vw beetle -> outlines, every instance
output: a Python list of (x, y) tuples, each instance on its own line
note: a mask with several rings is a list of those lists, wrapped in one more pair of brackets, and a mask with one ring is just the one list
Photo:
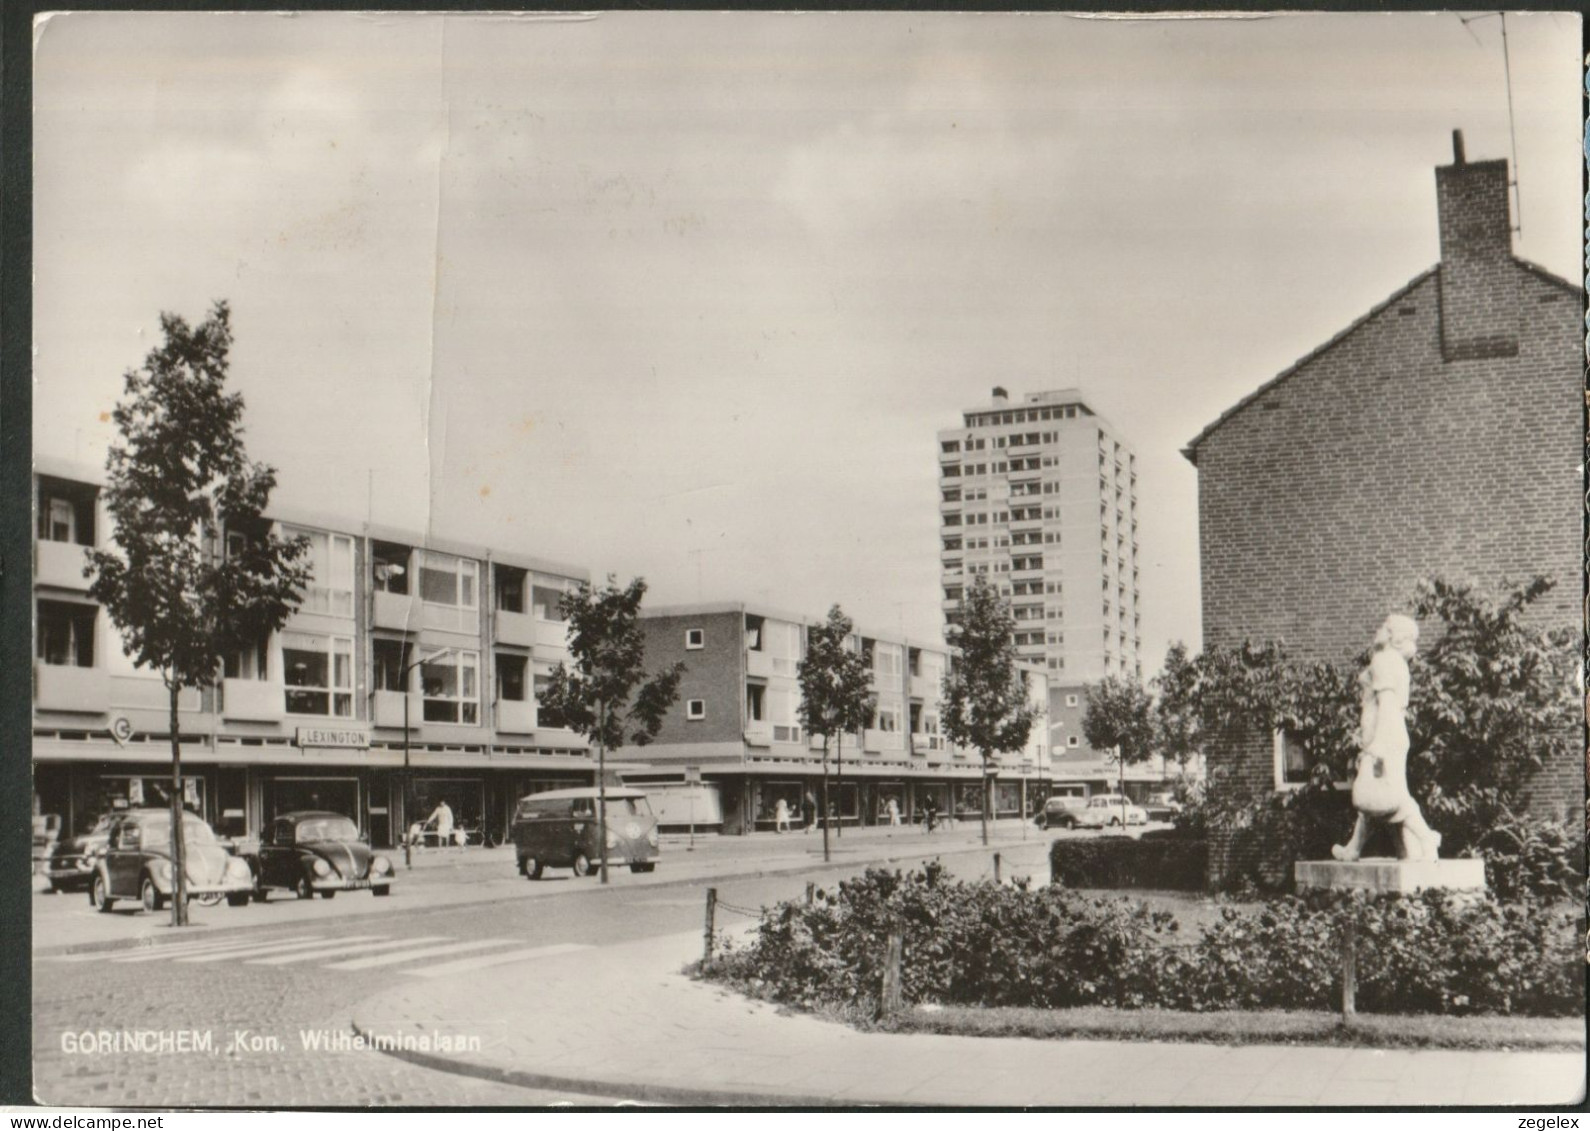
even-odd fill
[(339, 891), (369, 889), (374, 896), (387, 896), (396, 874), (389, 857), (373, 852), (352, 820), (341, 814), (323, 811), (298, 811), (276, 817), (268, 826), (257, 849), (248, 858), (254, 874), (255, 898), (263, 903), (271, 890), (291, 891), (304, 900), (317, 894), (331, 900)]
[[(90, 903), (101, 912), (109, 912), (115, 900), (140, 899), (146, 910), (156, 911), (164, 907), (174, 891), (171, 855), (171, 813), (165, 809), (146, 808), (125, 810), (111, 828), (108, 845), (95, 864), (89, 890)], [(246, 906), (253, 883), (247, 862), (233, 855), (218, 841), (209, 825), (194, 813), (185, 813), (183, 822), (185, 889), (189, 898), (218, 902), (223, 895), (231, 906)]]

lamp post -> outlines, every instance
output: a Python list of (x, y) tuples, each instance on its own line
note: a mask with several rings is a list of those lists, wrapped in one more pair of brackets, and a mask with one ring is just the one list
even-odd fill
[(412, 799), (410, 763), (410, 704), (411, 694), (408, 686), (410, 674), (417, 668), (454, 651), (450, 646), (420, 657), (401, 668), (398, 682), (403, 694), (403, 831), (405, 870), (412, 870), (412, 838), (409, 834), (410, 816), (410, 804)]

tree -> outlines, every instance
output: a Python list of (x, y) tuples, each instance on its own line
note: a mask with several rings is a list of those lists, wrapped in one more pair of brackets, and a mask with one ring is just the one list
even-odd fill
[(84, 576), (92, 578), (89, 594), (105, 608), (135, 666), (158, 671), (168, 694), (172, 764), (171, 800), (172, 925), (186, 924), (179, 693), (185, 689), (214, 686), (226, 656), (254, 644), (283, 625), (299, 603), (309, 576), (305, 539), (283, 540), (269, 533), (262, 516), (276, 482), (274, 469), (248, 461), (242, 439), (243, 398), (224, 391), (232, 336), (227, 303), (216, 302), (207, 320), (194, 328), (174, 313), (161, 314), (164, 343), (148, 354), (142, 367), (124, 374), (124, 398), (112, 413), (120, 439), (110, 447), (104, 501), (112, 523), (112, 551), (91, 551)]
[(1082, 723), (1084, 735), (1093, 748), (1108, 751), (1118, 769), (1120, 783), (1122, 829), (1127, 827), (1124, 775), (1125, 765), (1146, 761), (1155, 752), (1158, 735), (1155, 701), (1147, 689), (1136, 680), (1112, 676), (1085, 688), (1086, 707)]
[[(1554, 587), (1550, 579), (1538, 578), (1506, 587), (1494, 600), (1468, 586), (1433, 578), (1417, 583), (1409, 609), (1422, 628), (1419, 652), (1411, 662), (1412, 692), (1408, 715), (1408, 784), (1432, 824), (1444, 834), (1443, 854), (1481, 853), (1492, 871), (1511, 850), (1498, 846), (1493, 832), (1504, 825), (1556, 837), (1555, 823), (1521, 816), (1528, 779), (1542, 766), (1578, 758), (1583, 711), (1575, 690), (1575, 630), (1541, 628), (1531, 622), (1530, 608)], [(1300, 747), (1311, 774), (1301, 788), (1280, 793), (1219, 789), (1212, 766), (1206, 816), (1212, 826), (1258, 841), (1277, 877), (1289, 876), (1290, 860), (1322, 856), (1343, 830), (1345, 795), (1335, 785), (1353, 779), (1358, 751), (1360, 675), (1369, 658), (1367, 649), (1350, 662), (1297, 662), (1278, 643), (1214, 648), (1189, 661), (1182, 647), (1173, 648), (1160, 682), (1160, 726), (1169, 750), (1236, 752), (1278, 730)]]
[(605, 753), (609, 748), (632, 744), (643, 747), (653, 740), (671, 703), (675, 702), (685, 665), (681, 662), (645, 680), (644, 635), (637, 615), (647, 587), (643, 578), (635, 578), (622, 590), (610, 574), (604, 587), (594, 590), (588, 583), (560, 597), (560, 610), (569, 624), (569, 649), (573, 668), (561, 662), (553, 672), (541, 701), (542, 709), (560, 714), (565, 725), (595, 745), (598, 753), (598, 838), (601, 845), (600, 880), (608, 884)]
[(1008, 604), (980, 574), (965, 592), (961, 620), (951, 631), (951, 640), (960, 649), (942, 683), (943, 730), (951, 742), (979, 750), (983, 773), (982, 840), (986, 846), (993, 776), (996, 757), (1023, 749), (1040, 710), (1028, 702), (1025, 681), (1018, 665), (1014, 637), (1015, 623)]
[(853, 624), (836, 603), (830, 610), (825, 623), (808, 629), (806, 655), (799, 665), (798, 676), (802, 695), (799, 716), (808, 733), (823, 737), (821, 813), (825, 862), (830, 859), (829, 831), (828, 754), (830, 739), (834, 740), (842, 762), (842, 735), (860, 730), (871, 718), (876, 698), (870, 693), (870, 673), (864, 658), (852, 644)]

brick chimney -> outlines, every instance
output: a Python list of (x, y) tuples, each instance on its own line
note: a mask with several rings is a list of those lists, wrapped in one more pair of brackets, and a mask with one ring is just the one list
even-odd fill
[(1519, 312), (1512, 298), (1513, 271), (1508, 168), (1506, 160), (1467, 163), (1461, 131), (1453, 130), (1454, 164), (1436, 169), (1441, 260), (1439, 274), (1441, 347), (1447, 362), (1517, 355), (1519, 335)]

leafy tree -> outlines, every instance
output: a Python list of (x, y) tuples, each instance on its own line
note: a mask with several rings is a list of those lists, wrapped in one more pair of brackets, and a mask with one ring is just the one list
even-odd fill
[[(168, 694), (172, 760), (171, 819), (174, 926), (186, 924), (179, 700), (181, 690), (215, 685), (225, 657), (278, 630), (298, 605), (309, 574), (304, 539), (285, 541), (270, 534), (261, 517), (276, 481), (273, 468), (248, 461), (242, 439), (243, 397), (224, 391), (232, 336), (227, 303), (219, 302), (197, 328), (170, 312), (160, 316), (165, 341), (124, 377), (125, 397), (112, 413), (120, 438), (111, 446), (103, 497), (112, 522), (112, 551), (91, 551), (84, 576), (92, 578), (89, 594), (105, 608), (135, 666), (158, 671)], [(228, 545), (228, 532), (243, 534)]]
[(1086, 703), (1082, 726), (1087, 742), (1096, 749), (1106, 750), (1118, 769), (1122, 802), (1122, 828), (1127, 825), (1124, 780), (1125, 766), (1148, 760), (1156, 750), (1158, 735), (1155, 700), (1149, 691), (1137, 680), (1111, 676), (1084, 689)]
[(609, 748), (632, 744), (644, 747), (654, 738), (670, 705), (675, 702), (685, 665), (681, 662), (645, 680), (644, 637), (638, 614), (647, 586), (643, 578), (635, 578), (621, 590), (612, 574), (600, 590), (584, 584), (560, 597), (560, 610), (569, 624), (569, 650), (573, 667), (560, 663), (553, 672), (541, 701), (542, 708), (559, 714), (565, 725), (596, 745), (598, 756), (598, 836), (601, 846), (600, 877), (603, 884), (608, 883), (605, 754)]
[[(1431, 578), (1415, 587), (1411, 612), (1422, 625), (1420, 650), (1411, 663), (1408, 782), (1431, 824), (1444, 834), (1443, 852), (1484, 854), (1492, 872), (1527, 854), (1513, 846), (1555, 844), (1563, 839), (1554, 822), (1521, 816), (1528, 781), (1542, 766), (1576, 758), (1582, 719), (1574, 685), (1574, 630), (1541, 628), (1530, 622), (1529, 609), (1554, 587), (1550, 580), (1538, 577), (1490, 598), (1469, 587)], [(1279, 729), (1301, 746), (1313, 769), (1303, 788), (1283, 794), (1222, 790), (1212, 774), (1205, 816), (1230, 835), (1252, 838), (1279, 860), (1265, 882), (1283, 880), (1291, 859), (1320, 855), (1341, 835), (1346, 805), (1333, 783), (1352, 779), (1358, 751), (1359, 674), (1367, 661), (1367, 650), (1350, 663), (1302, 662), (1289, 658), (1279, 644), (1248, 644), (1210, 650), (1192, 660), (1174, 649), (1161, 682), (1160, 726), (1170, 745), (1203, 752), (1236, 750)], [(1571, 882), (1562, 869), (1530, 866), (1543, 877), (1541, 891)]]
[(799, 665), (798, 674), (802, 697), (798, 714), (808, 733), (823, 737), (821, 813), (825, 862), (830, 859), (829, 829), (828, 754), (830, 740), (834, 741), (842, 769), (842, 735), (865, 728), (874, 710), (875, 698), (870, 691), (870, 673), (865, 659), (852, 644), (853, 623), (836, 603), (830, 610), (825, 623), (808, 629), (806, 655)]
[(980, 574), (965, 591), (960, 622), (952, 628), (951, 639), (960, 651), (942, 681), (942, 723), (945, 734), (953, 743), (978, 749), (983, 764), (982, 840), (987, 844), (993, 773), (997, 756), (1022, 750), (1041, 711), (1028, 702), (1026, 685), (1020, 669), (1014, 641), (1015, 622), (1007, 602)]

